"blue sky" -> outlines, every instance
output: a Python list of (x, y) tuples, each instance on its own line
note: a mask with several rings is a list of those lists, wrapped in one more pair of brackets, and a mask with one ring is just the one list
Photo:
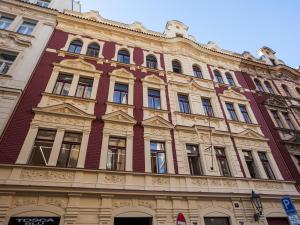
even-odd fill
[(298, 67), (300, 64), (300, 57), (297, 56), (300, 51), (300, 1), (296, 0), (190, 0), (153, 0), (149, 1), (143, 0), (80, 0), (83, 11), (98, 10), (104, 18), (126, 23), (132, 23), (135, 21), (141, 21), (145, 27), (152, 30), (163, 32), (166, 22), (174, 19), (179, 20), (189, 26), (189, 33), (195, 36), (198, 42), (203, 43), (210, 41), (216, 42), (221, 48), (240, 53), (244, 51), (250, 51), (256, 58), (258, 49), (263, 46), (268, 46), (277, 52), (277, 57), (285, 61), (286, 64), (292, 67)]

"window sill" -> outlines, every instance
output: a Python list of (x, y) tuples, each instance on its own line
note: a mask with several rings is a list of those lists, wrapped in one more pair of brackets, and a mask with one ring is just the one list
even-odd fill
[(227, 119), (228, 123), (236, 124), (244, 126), (257, 127), (262, 127), (258, 124), (250, 123), (247, 123), (242, 121), (228, 120)]
[(210, 117), (205, 115), (199, 114), (185, 113), (177, 111), (174, 112), (175, 115), (179, 115), (187, 117), (198, 118), (205, 119), (209, 119), (217, 121), (223, 121), (224, 119), (225, 118), (215, 117), (216, 116)]
[(159, 109), (151, 108), (147, 107), (143, 107), (143, 110), (146, 110), (156, 112), (165, 113), (169, 113), (170, 111), (169, 110)]
[(52, 93), (42, 92), (42, 96), (46, 96), (53, 97), (57, 98), (70, 99), (81, 101), (83, 101), (95, 103), (98, 102), (94, 99), (82, 98), (73, 96), (69, 96), (54, 94)]
[(7, 74), (1, 74), (0, 72), (0, 79), (10, 79), (13, 77), (11, 75)]
[(117, 106), (119, 107), (130, 108), (134, 109), (136, 107), (133, 105), (125, 104), (112, 102), (108, 101), (106, 101), (106, 105)]
[(17, 41), (24, 45), (28, 47), (31, 46), (31, 42), (34, 37), (33, 35), (27, 35), (23, 34), (13, 31), (10, 30), (0, 29), (0, 32), (7, 33), (8, 37), (15, 39), (17, 39)]
[(171, 71), (167, 71), (168, 74), (171, 74), (176, 76), (180, 76), (186, 78), (193, 78), (199, 81), (201, 81), (213, 83), (214, 82), (210, 79), (204, 78), (195, 77), (194, 75), (190, 75), (181, 73), (176, 73)]

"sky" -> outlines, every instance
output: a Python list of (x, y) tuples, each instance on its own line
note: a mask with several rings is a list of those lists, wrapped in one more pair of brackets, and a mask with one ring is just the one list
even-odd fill
[(195, 36), (198, 42), (205, 44), (209, 41), (217, 43), (220, 48), (239, 53), (244, 51), (248, 51), (256, 57), (258, 57), (257, 52), (261, 46), (268, 46), (276, 52), (276, 56), (281, 59), (288, 65), (295, 68), (300, 66), (300, 59), (299, 55), (300, 51), (300, 0), (153, 0), (149, 1), (143, 0), (80, 0), (83, 12), (94, 10), (99, 11), (101, 16), (108, 19), (130, 24), (136, 21), (140, 22), (148, 29), (160, 32), (164, 31), (167, 21), (174, 20), (178, 20), (189, 26), (189, 34)]

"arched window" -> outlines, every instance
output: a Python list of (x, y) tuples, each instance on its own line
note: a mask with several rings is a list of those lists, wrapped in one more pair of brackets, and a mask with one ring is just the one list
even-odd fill
[(229, 72), (226, 72), (225, 75), (227, 79), (230, 86), (236, 86), (235, 82), (232, 76)]
[(298, 87), (296, 87), (296, 90), (299, 95), (300, 95), (300, 88)]
[(157, 67), (157, 60), (155, 56), (151, 55), (147, 55), (146, 60), (146, 66), (149, 68), (156, 69)]
[(88, 46), (87, 50), (86, 55), (94, 57), (98, 57), (100, 49), (100, 48), (99, 44), (95, 43), (93, 43), (89, 45)]
[(270, 94), (275, 94), (273, 89), (269, 81), (265, 81), (264, 83), (267, 89)]
[(283, 84), (281, 85), (285, 93), (288, 97), (292, 97), (292, 96), (288, 88), (285, 84)]
[(218, 70), (214, 70), (214, 74), (216, 79), (218, 83), (224, 83), (224, 81), (221, 74)]
[(195, 77), (199, 78), (203, 78), (202, 72), (199, 66), (197, 65), (193, 65), (193, 72)]
[(173, 60), (172, 63), (173, 72), (178, 73), (182, 73), (182, 69), (181, 64), (178, 60)]
[(82, 46), (83, 44), (81, 40), (75, 40), (71, 42), (68, 49), (68, 52), (79, 54), (81, 53)]
[(261, 80), (255, 79), (254, 80), (256, 87), (256, 89), (259, 91), (264, 92), (264, 89), (260, 81)]
[(128, 64), (130, 64), (130, 54), (127, 50), (123, 49), (124, 50), (119, 50), (118, 52), (117, 61), (120, 62)]

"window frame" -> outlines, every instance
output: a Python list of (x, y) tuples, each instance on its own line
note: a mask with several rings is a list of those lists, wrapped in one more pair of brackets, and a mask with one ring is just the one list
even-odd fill
[[(37, 24), (37, 21), (35, 21), (24, 19), (22, 23), (23, 24), (20, 24), (17, 30), (17, 33), (30, 36), (32, 35)], [(21, 29), (24, 29), (24, 28), (23, 28), (25, 24), (30, 25), (29, 27), (27, 26), (25, 26), (25, 29), (26, 32), (21, 32)]]
[(284, 128), (284, 125), (282, 120), (279, 115), (279, 111), (277, 110), (270, 110), (272, 116), (275, 121), (275, 126), (276, 124), (278, 128)]
[[(116, 171), (125, 171), (126, 169), (126, 163), (127, 139), (126, 137), (114, 136), (109, 136), (108, 143), (107, 157), (106, 168), (107, 170)], [(111, 139), (116, 139), (120, 141), (120, 140), (125, 142), (124, 146), (121, 146), (111, 145), (110, 142)], [(112, 154), (111, 161), (111, 166), (109, 169), (109, 154)], [(124, 164), (122, 164), (122, 158), (123, 160)], [(117, 157), (114, 156), (118, 155), (117, 156)]]
[[(166, 145), (164, 141), (160, 141), (152, 140), (150, 142), (150, 149), (151, 167), (151, 172), (157, 174), (166, 174), (168, 173), (167, 160), (166, 149)], [(164, 156), (163, 172), (160, 172), (161, 165), (160, 165), (158, 153), (159, 154)], [(163, 150), (152, 149), (152, 143), (161, 144), (162, 147), (163, 145)], [(155, 164), (155, 166), (153, 165)], [(154, 162), (155, 160), (155, 163)]]
[[(128, 105), (129, 89), (129, 84), (119, 82), (115, 82), (114, 86), (113, 99), (113, 103), (119, 104), (123, 104)], [(126, 93), (126, 103), (122, 103), (122, 93)], [(127, 86), (127, 90), (123, 90), (120, 88), (115, 88), (118, 86), (125, 86), (123, 87)], [(119, 100), (115, 101), (116, 95), (116, 91), (118, 95), (118, 99)]]
[(284, 116), (285, 121), (289, 128), (289, 129), (293, 130), (296, 130), (295, 126), (291, 118), (290, 119), (290, 114), (287, 112), (282, 112), (283, 118)]
[[(182, 113), (191, 114), (191, 110), (189, 102), (189, 96), (187, 94), (179, 93), (177, 94), (179, 106), (179, 111)], [(186, 98), (187, 99), (182, 99), (182, 97)]]
[[(0, 27), (0, 30), (9, 30), (9, 28), (15, 19), (15, 16), (14, 16), (7, 14), (1, 14), (0, 17), (0, 22), (2, 22), (4, 23), (1, 24), (6, 24), (6, 26)], [(7, 20), (11, 22), (8, 23), (6, 23), (1, 20), (3, 19), (2, 18), (9, 19)]]
[(260, 80), (256, 78), (254, 80), (255, 86), (257, 91), (264, 92), (265, 92), (265, 91)]
[(275, 94), (275, 93), (271, 84), (269, 81), (264, 81), (264, 83), (266, 87), (266, 88), (270, 94)]
[(236, 87), (237, 86), (235, 81), (231, 73), (227, 72), (226, 71), (225, 75), (229, 85), (233, 87)]
[(244, 122), (251, 124), (252, 122), (250, 115), (247, 109), (247, 106), (243, 104), (239, 104), (239, 108), (244, 120)]
[(99, 57), (100, 52), (101, 48), (99, 44), (95, 42), (93, 42), (89, 44), (86, 51), (86, 55), (92, 57)]
[[(52, 91), (52, 95), (53, 94), (64, 96), (69, 96), (70, 91), (73, 79), (74, 79), (74, 76), (72, 74), (60, 73), (58, 75)], [(59, 81), (59, 80), (61, 76), (69, 77), (72, 79), (65, 81), (66, 80), (62, 81)], [(59, 93), (55, 91), (57, 88), (60, 82), (61, 84), (62, 82), (62, 86), (59, 92)], [(63, 91), (67, 91), (69, 93), (65, 94), (62, 94)], [(66, 88), (68, 89), (64, 89), (66, 84), (68, 84), (70, 85)]]
[(13, 52), (0, 49), (0, 55), (5, 55), (10, 57), (14, 57), (14, 59), (13, 60), (9, 60), (0, 58), (0, 75), (4, 75), (8, 74), (10, 70), (13, 65), (14, 62), (16, 61), (18, 54), (17, 52)]
[[(226, 154), (225, 149), (224, 147), (216, 147), (214, 148), (217, 162), (219, 170), (221, 176), (228, 177), (232, 177), (231, 171), (229, 165)], [(223, 164), (220, 162), (224, 162), (225, 164), (221, 165)], [(222, 152), (220, 155), (219, 152)], [(228, 171), (225, 171), (226, 170)]]
[(172, 70), (175, 74), (176, 73), (182, 74), (182, 66), (180, 61), (176, 59), (175, 59), (173, 60), (172, 61)]
[(274, 173), (270, 163), (267, 157), (266, 152), (260, 152), (262, 151), (258, 152), (258, 155), (261, 162), (266, 175), (268, 179), (272, 180), (276, 180), (276, 177)]
[[(243, 154), (246, 164), (248, 170), (251, 178), (259, 179), (259, 175), (257, 169), (254, 158), (253, 157), (252, 152), (249, 150), (242, 150)], [(245, 155), (246, 152), (249, 155)]]
[[(83, 46), (83, 41), (80, 39), (75, 39), (71, 41), (68, 47), (68, 50), (66, 50), (70, 53), (77, 54), (81, 54), (81, 53)], [(71, 48), (73, 48), (75, 49), (71, 51)], [(80, 43), (81, 45), (78, 44)]]
[[(211, 98), (203, 97), (201, 97), (202, 106), (204, 111), (204, 113), (205, 115), (210, 117), (214, 117), (214, 112), (211, 102)], [(203, 103), (207, 102), (208, 104), (206, 105)]]
[[(236, 112), (234, 105), (234, 103), (230, 102), (225, 102), (226, 107), (228, 114), (229, 112), (230, 120), (235, 121), (239, 121), (239, 119)], [(227, 107), (229, 106), (232, 106), (232, 108)]]
[[(160, 89), (148, 88), (148, 103), (148, 108), (157, 109), (161, 109), (161, 93)], [(158, 95), (154, 95), (149, 92), (154, 91), (159, 93), (159, 97)], [(159, 105), (155, 104), (157, 103), (157, 98), (159, 101)], [(150, 104), (149, 103), (151, 102), (153, 103)], [(151, 105), (152, 104), (152, 107)]]
[[(186, 144), (187, 155), (189, 166), (190, 174), (192, 175), (199, 176), (203, 175), (203, 171), (202, 167), (200, 154), (199, 149), (199, 145), (195, 144), (188, 144), (190, 143)], [(189, 150), (188, 147), (195, 147), (195, 150)]]
[[(128, 64), (130, 64), (130, 52), (126, 49), (119, 49), (117, 55), (117, 62)], [(126, 55), (125, 53), (126, 51)]]
[[(93, 87), (94, 79), (90, 77), (86, 77), (80, 76), (77, 84), (75, 95), (75, 97), (87, 99), (90, 99), (91, 97)], [(81, 79), (84, 80), (91, 80), (91, 83), (90, 84), (84, 83), (86, 84), (82, 83), (80, 85), (80, 81)], [(78, 91), (80, 87), (83, 87), (83, 90), (81, 96), (78, 96), (79, 91)]]
[(152, 69), (157, 69), (158, 65), (157, 58), (153, 55), (152, 54), (148, 54), (146, 57), (146, 67)]
[(201, 69), (200, 66), (199, 66), (195, 64), (191, 67), (193, 68), (193, 73), (194, 77), (203, 79), (203, 74)]
[(217, 82), (221, 84), (224, 84), (224, 80), (220, 71), (215, 69), (213, 72), (214, 73), (214, 77), (215, 77)]
[(286, 96), (292, 98), (293, 98), (293, 96), (290, 91), (287, 85), (283, 84), (281, 86), (284, 91)]

